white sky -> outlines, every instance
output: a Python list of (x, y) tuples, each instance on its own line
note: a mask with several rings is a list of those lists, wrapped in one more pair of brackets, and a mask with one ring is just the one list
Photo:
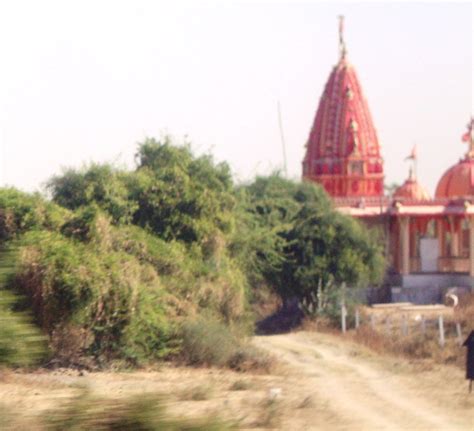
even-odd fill
[(36, 191), (51, 176), (66, 166), (78, 166), (91, 161), (114, 161), (132, 167), (137, 142), (165, 131), (177, 136), (188, 135), (198, 153), (211, 151), (219, 161), (224, 160), (230, 164), (238, 180), (247, 180), (257, 173), (266, 174), (283, 165), (277, 117), (277, 99), (281, 103), (287, 147), (288, 169), (291, 177), (299, 178), (305, 144), (323, 87), (337, 58), (337, 15), (345, 14), (348, 58), (356, 67), (378, 131), (385, 163), (386, 183), (403, 182), (409, 168), (403, 160), (416, 142), (420, 158), (418, 168), (420, 180), (433, 192), (440, 175), (467, 151), (460, 140), (472, 110), (472, 7), (470, 3), (335, 3), (233, 2), (83, 1), (10, 1), (0, 2), (0, 183)]

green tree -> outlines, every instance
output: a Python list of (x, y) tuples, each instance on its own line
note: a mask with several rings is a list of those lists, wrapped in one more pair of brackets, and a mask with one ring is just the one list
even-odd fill
[(136, 203), (129, 198), (129, 190), (127, 186), (129, 174), (116, 168), (109, 164), (96, 164), (94, 163), (79, 170), (73, 169), (67, 169), (60, 176), (55, 176), (48, 182), (47, 187), (51, 193), (54, 202), (63, 207), (73, 210), (94, 203), (110, 214), (115, 223), (130, 221), (137, 208)]
[(277, 173), (267, 178), (259, 178), (252, 184), (246, 187), (245, 206), (250, 219), (245, 226), (248, 230), (244, 245), (246, 265), (253, 272), (256, 279), (263, 279), (277, 291), (284, 300), (295, 297), (306, 303), (314, 303), (318, 298), (318, 289), (320, 293), (333, 281), (335, 285), (346, 283), (353, 286), (365, 283), (377, 283), (383, 274), (384, 264), (381, 251), (371, 233), (363, 226), (353, 219), (336, 212), (323, 188), (311, 183), (296, 183), (282, 178)]
[(212, 238), (220, 232), (227, 233), (232, 229), (234, 203), (232, 178), (228, 165), (224, 163), (215, 164), (210, 155), (195, 157), (189, 146), (174, 147), (168, 136), (161, 140), (149, 139), (140, 145), (136, 157), (138, 165), (137, 172), (130, 185), (132, 197), (137, 203), (138, 207), (133, 219), (135, 224), (149, 229), (157, 235), (167, 240), (177, 239), (187, 243), (212, 241)]

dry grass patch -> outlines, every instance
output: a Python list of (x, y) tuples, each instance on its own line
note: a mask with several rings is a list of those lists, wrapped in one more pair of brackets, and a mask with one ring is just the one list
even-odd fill
[(233, 391), (245, 391), (250, 389), (253, 387), (252, 383), (246, 380), (237, 380), (231, 385), (230, 390)]
[(242, 372), (259, 372), (270, 373), (275, 365), (275, 359), (267, 353), (251, 345), (249, 341), (240, 339), (231, 331), (229, 327), (220, 322), (211, 320), (197, 319), (197, 320), (186, 322), (182, 328), (182, 335), (181, 358), (187, 365), (204, 366), (225, 367)]
[(180, 401), (203, 401), (211, 399), (214, 391), (212, 386), (206, 384), (203, 384), (188, 388), (181, 391), (178, 397)]
[(257, 419), (254, 425), (257, 427), (268, 428), (280, 428), (285, 411), (284, 406), (282, 401), (278, 399), (267, 398), (263, 400), (260, 404), (260, 411)]
[(395, 333), (389, 334), (370, 328), (372, 327), (364, 326), (356, 330), (348, 333), (348, 337), (358, 343), (363, 345), (380, 354), (402, 357), (409, 359), (429, 359), (441, 364), (450, 364), (458, 366), (460, 368), (464, 368), (465, 364), (465, 349), (459, 344), (458, 340), (452, 337), (446, 339), (444, 347), (440, 347), (438, 339), (438, 331), (434, 328), (427, 330), (426, 333), (413, 333), (405, 336)]

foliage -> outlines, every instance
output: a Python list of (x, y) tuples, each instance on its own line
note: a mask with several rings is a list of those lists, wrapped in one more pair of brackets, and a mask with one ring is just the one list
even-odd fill
[(149, 138), (140, 146), (137, 154), (138, 170), (130, 187), (132, 198), (137, 202), (138, 208), (134, 216), (134, 224), (145, 227), (166, 240), (179, 240), (186, 243), (197, 242), (205, 244), (212, 240), (219, 231), (228, 232), (232, 226), (232, 211), (234, 204), (232, 193), (233, 186), (229, 167), (225, 164), (215, 164), (210, 156), (194, 157), (188, 146), (174, 147), (169, 138), (164, 138), (163, 143)]
[(84, 244), (56, 233), (32, 231), (24, 235), (19, 245), (21, 249), (14, 282), (15, 286), (30, 299), (30, 303), (39, 324), (51, 335), (56, 330), (67, 325), (76, 325), (84, 329), (82, 349), (98, 358), (109, 359), (119, 356), (132, 360), (164, 356), (172, 350), (171, 336), (173, 329), (167, 318), (163, 299), (165, 294), (155, 270), (148, 264), (141, 263), (134, 257), (122, 251), (104, 250), (92, 243)]
[(237, 229), (230, 245), (233, 254), (239, 261), (249, 275), (252, 285), (267, 283), (278, 290), (281, 284), (281, 273), (283, 266), (287, 259), (286, 252), (287, 243), (286, 236), (292, 225), (292, 220), (298, 209), (298, 204), (293, 198), (297, 185), (280, 177), (277, 173), (269, 177), (258, 177), (253, 183), (238, 190), (239, 204), (237, 215)]
[(296, 222), (288, 237), (289, 243), (288, 252), (290, 256), (289, 265), (285, 268), (292, 291), (300, 298), (310, 298), (315, 289), (315, 285), (321, 280), (324, 287), (332, 278), (337, 285), (345, 282), (354, 286), (363, 283), (377, 282), (381, 279), (384, 267), (380, 251), (365, 229), (354, 220), (343, 216), (333, 211), (325, 211), (312, 203), (304, 204), (296, 217)]
[(51, 193), (54, 202), (63, 207), (74, 210), (94, 203), (107, 212), (115, 222), (128, 222), (136, 209), (136, 204), (133, 200), (129, 199), (129, 191), (126, 185), (128, 174), (108, 164), (92, 164), (79, 170), (73, 169), (67, 169), (59, 176), (55, 176), (49, 181), (47, 186)]
[(4, 289), (6, 282), (11, 278), (14, 263), (15, 251), (11, 249), (9, 250), (3, 250), (0, 261), (0, 365), (21, 366), (30, 365), (36, 363), (46, 356), (46, 341), (38, 329), (32, 323), (29, 315), (14, 310), (20, 299), (12, 293)]
[[(329, 291), (328, 279), (353, 285), (377, 281), (383, 268), (380, 252), (370, 234), (357, 222), (335, 212), (323, 190), (318, 186), (286, 180), (277, 174), (258, 178), (251, 184), (235, 187), (227, 163), (215, 163), (210, 155), (195, 156), (189, 145), (175, 146), (168, 136), (160, 140), (148, 139), (138, 147), (136, 170), (128, 171), (106, 164), (92, 164), (79, 170), (69, 169), (47, 183), (52, 202), (37, 194), (26, 194), (13, 189), (0, 189), (0, 239), (19, 249), (18, 257), (8, 286), (25, 296), (24, 306), (32, 311), (36, 322), (49, 335), (54, 354), (66, 361), (86, 355), (101, 363), (123, 359), (135, 364), (176, 354), (180, 348), (188, 362), (231, 366), (240, 370), (258, 363), (257, 354), (238, 340), (236, 328), (252, 327), (248, 303), (269, 296), (261, 292), (275, 292), (285, 300), (295, 298), (309, 306), (331, 292), (317, 292), (318, 284)], [(207, 316), (207, 322), (195, 316)]]
[(269, 372), (273, 367), (274, 363), (273, 358), (269, 356), (260, 350), (250, 345), (227, 326), (213, 318), (202, 318), (186, 321), (182, 327), (182, 343), (181, 358), (188, 364), (193, 365), (206, 366), (229, 367), (238, 371), (258, 371)]
[(37, 327), (32, 324), (29, 316), (24, 313), (13, 312), (13, 307), (17, 299), (8, 292), (0, 289), (0, 365), (19, 366), (31, 365), (37, 363), (46, 356), (46, 339), (41, 334)]
[(246, 210), (253, 217), (252, 224), (244, 223), (244, 240), (236, 243), (240, 249), (247, 268), (253, 274), (253, 278), (263, 280), (275, 288), (284, 299), (296, 298), (308, 305), (315, 305), (322, 300), (321, 295), (333, 284), (334, 288), (344, 282), (353, 286), (365, 283), (377, 283), (383, 274), (384, 264), (380, 249), (370, 232), (353, 219), (340, 214), (333, 209), (327, 196), (319, 186), (308, 183), (297, 183), (281, 178), (277, 173), (267, 178), (259, 178), (252, 184), (245, 188)]
[(223, 366), (227, 364), (238, 349), (239, 342), (229, 328), (215, 320), (209, 319), (196, 319), (198, 320), (189, 321), (184, 324), (182, 328), (182, 355), (184, 360), (191, 365)]
[(45, 200), (38, 194), (28, 194), (12, 188), (0, 189), (0, 240), (4, 241), (12, 239), (19, 235), (30, 230), (34, 229), (57, 230), (68, 216), (68, 211), (61, 207)]
[(96, 430), (111, 431), (131, 430), (142, 431), (159, 431), (163, 430), (172, 431), (222, 431), (235, 429), (235, 427), (216, 418), (177, 419), (171, 416), (166, 410), (164, 400), (158, 397), (149, 395), (142, 395), (123, 400), (101, 399), (94, 398), (84, 391), (77, 398), (54, 410), (48, 411), (44, 416), (43, 423), (48, 424), (45, 429), (61, 431), (65, 429), (76, 431)]

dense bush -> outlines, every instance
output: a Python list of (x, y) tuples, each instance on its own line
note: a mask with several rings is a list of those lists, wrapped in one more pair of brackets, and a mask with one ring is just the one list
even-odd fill
[(16, 256), (13, 248), (3, 250), (0, 256), (0, 365), (21, 366), (34, 364), (46, 357), (46, 338), (42, 336), (38, 328), (32, 323), (31, 318), (28, 314), (18, 312), (17, 307), (20, 301), (18, 297), (9, 291), (5, 290), (5, 286), (14, 274), (14, 263)]
[(65, 209), (53, 203), (47, 201), (38, 194), (28, 194), (12, 188), (0, 189), (0, 241), (10, 240), (16, 236), (33, 229), (41, 229), (54, 230), (61, 226), (67, 217), (69, 212)]
[(19, 366), (32, 365), (37, 363), (46, 357), (46, 338), (42, 336), (37, 327), (33, 325), (29, 316), (24, 313), (13, 312), (13, 307), (17, 299), (8, 292), (0, 289), (0, 365)]
[[(108, 165), (93, 164), (78, 170), (69, 169), (49, 182), (48, 187), (52, 202), (37, 194), (31, 195), (11, 189), (0, 190), (0, 239), (18, 248), (18, 257), (9, 286), (23, 295), (37, 322), (49, 337), (55, 357), (73, 363), (85, 354), (100, 363), (122, 358), (134, 364), (175, 354), (181, 349), (189, 362), (229, 364), (237, 368), (254, 360), (256, 353), (240, 348), (225, 348), (234, 339), (222, 329), (226, 324), (236, 334), (236, 328), (252, 327), (248, 303), (267, 297), (260, 292), (275, 292), (285, 300), (293, 297), (306, 302), (322, 299), (317, 286), (328, 287), (327, 279), (354, 284), (376, 281), (382, 267), (380, 253), (367, 231), (354, 221), (336, 213), (321, 187), (286, 180), (277, 175), (256, 179), (252, 184), (234, 187), (228, 165), (214, 162), (211, 156), (195, 157), (189, 146), (173, 146), (169, 137), (159, 140), (149, 139), (138, 147), (136, 170), (128, 171)], [(193, 356), (197, 348), (190, 343), (189, 334), (204, 327), (181, 326), (203, 314), (221, 326), (208, 326), (209, 335), (199, 335), (203, 350), (198, 361)], [(213, 339), (225, 350), (234, 350), (233, 358), (206, 357), (204, 342)]]
[(161, 356), (167, 352), (167, 343), (170, 339), (171, 329), (163, 304), (164, 291), (153, 268), (146, 264), (142, 264), (134, 257), (123, 252), (105, 251), (90, 244), (84, 244), (65, 237), (57, 233), (32, 231), (24, 235), (21, 240), (21, 250), (14, 282), (18, 289), (28, 297), (38, 323), (51, 335), (58, 329), (68, 325), (75, 325), (84, 329), (87, 336), (82, 335), (84, 343), (81, 347), (97, 356), (109, 358), (119, 355), (146, 357)]
[(94, 203), (109, 213), (112, 218), (115, 222), (126, 222), (130, 220), (136, 208), (136, 203), (129, 198), (129, 191), (126, 185), (129, 174), (108, 164), (99, 165), (97, 164), (92, 164), (79, 170), (73, 169), (66, 169), (61, 176), (55, 176), (49, 181), (48, 186), (54, 202), (63, 207), (72, 210)]
[(325, 193), (320, 187), (310, 183), (296, 183), (282, 178), (276, 174), (266, 178), (260, 178), (242, 190), (245, 201), (244, 212), (250, 220), (242, 224), (244, 233), (235, 243), (236, 251), (254, 280), (264, 281), (274, 287), (284, 300), (296, 298), (312, 306), (322, 302), (324, 294), (329, 298), (329, 292), (324, 292), (330, 288), (337, 289), (343, 282), (352, 287), (360, 285), (379, 282), (384, 273), (384, 263), (381, 250), (376, 240), (376, 236), (356, 221), (335, 211)]
[(232, 178), (227, 164), (215, 164), (210, 156), (194, 157), (188, 146), (178, 147), (172, 146), (170, 139), (166, 138), (160, 143), (151, 138), (141, 145), (137, 154), (138, 166), (137, 174), (131, 187), (132, 198), (137, 202), (138, 209), (134, 216), (134, 221), (137, 225), (151, 229), (155, 234), (167, 240), (177, 239), (187, 243), (197, 242), (206, 244), (221, 232), (228, 232), (232, 227), (232, 211), (234, 206)]

